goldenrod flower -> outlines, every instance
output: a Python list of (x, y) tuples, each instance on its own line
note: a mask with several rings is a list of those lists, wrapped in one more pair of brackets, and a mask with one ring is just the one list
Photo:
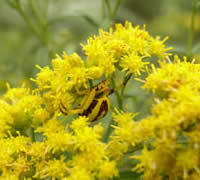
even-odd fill
[[(164, 61), (169, 57), (168, 49), (164, 44), (167, 38), (162, 40), (158, 37), (154, 38), (144, 28), (135, 27), (127, 21), (125, 25), (119, 24), (107, 31), (99, 30), (99, 34), (89, 39), (87, 45), (82, 45), (85, 55), (84, 59), (75, 53), (58, 55), (52, 60), (51, 67), (44, 67), (36, 66), (40, 71), (33, 80), (39, 86), (34, 90), (24, 87), (16, 88), (8, 88), (7, 92), (0, 99), (0, 179), (16, 180), (21, 179), (27, 180), (38, 179), (84, 180), (105, 179), (111, 179), (119, 175), (120, 165), (119, 160), (124, 158), (126, 153), (133, 152), (136, 147), (141, 147), (141, 153), (134, 157), (139, 161), (134, 169), (144, 174), (144, 179), (161, 179), (163, 173), (173, 179), (195, 177), (197, 176), (199, 154), (197, 150), (200, 144), (199, 122), (200, 97), (199, 92), (199, 67), (186, 61), (182, 62), (176, 57), (174, 63), (168, 64)], [(113, 130), (107, 142), (102, 141), (105, 134), (103, 125), (99, 123), (94, 125), (89, 122), (88, 112), (82, 113), (83, 110), (92, 111), (97, 101), (97, 104), (94, 115), (101, 118), (109, 109), (108, 105), (109, 101), (108, 97), (114, 90), (108, 84), (116, 71), (125, 72), (130, 79), (131, 74), (138, 76), (148, 69), (148, 59), (155, 55), (162, 61), (160, 69), (153, 66), (153, 71), (146, 79), (144, 87), (162, 95), (152, 109), (152, 115), (135, 122), (136, 113), (130, 113), (117, 110), (112, 116), (115, 124), (112, 125)], [(190, 144), (189, 148), (178, 142), (188, 136)], [(190, 162), (183, 159), (184, 154), (188, 157), (192, 155), (196, 157)], [(67, 116), (70, 111), (77, 112), (77, 117)], [(92, 86), (93, 82), (102, 81), (96, 86)], [(171, 164), (175, 165), (172, 171)], [(190, 175), (189, 171), (196, 172)], [(186, 131), (193, 127), (192, 131)], [(166, 99), (162, 101), (163, 95)]]
[(117, 114), (113, 114), (113, 118), (117, 125), (112, 127), (116, 128), (111, 136), (111, 141), (109, 141), (108, 148), (108, 152), (110, 155), (111, 156), (117, 159), (120, 159), (123, 155), (125, 153), (128, 151), (129, 147), (133, 145), (134, 146), (137, 141), (138, 141), (137, 136), (134, 132), (136, 126), (136, 122), (132, 120), (136, 115), (137, 114), (127, 113), (122, 113), (117, 110), (116, 109)]
[(22, 172), (22, 174), (29, 171), (31, 167), (31, 166), (30, 162), (28, 162), (25, 154), (23, 153), (27, 151), (28, 151), (28, 143), (31, 143), (30, 138), (25, 137), (20, 135), (19, 134), (16, 138), (11, 136), (10, 138), (4, 138), (6, 139), (1, 138), (0, 141), (1, 150), (0, 153), (0, 160), (1, 158), (0, 164), (0, 168), (2, 172), (2, 177), (4, 177), (6, 178), (11, 176), (8, 174), (12, 174), (11, 178), (18, 177), (19, 177)]
[(123, 69), (122, 71), (127, 71), (129, 75), (130, 74), (132, 73), (135, 74), (137, 77), (137, 75), (141, 75), (141, 72), (145, 70), (146, 65), (150, 63), (148, 62), (143, 62), (142, 59), (145, 58), (134, 53), (130, 53), (132, 54), (125, 55), (121, 60), (120, 65)]
[(116, 162), (114, 161), (107, 161), (103, 162), (100, 166), (100, 168), (99, 172), (100, 170), (99, 177), (101, 179), (106, 179), (111, 178), (115, 176), (118, 176), (118, 172), (116, 168)]
[(175, 91), (182, 86), (186, 86), (184, 85), (191, 86), (189, 85), (195, 86), (199, 86), (198, 79), (199, 74), (200, 66), (199, 64), (193, 64), (189, 62), (185, 59), (183, 62), (176, 56), (175, 55), (173, 62), (175, 63), (167, 63), (163, 61), (160, 62), (160, 68), (157, 68), (153, 67), (153, 71), (152, 72), (146, 79), (144, 86), (145, 89), (150, 89), (154, 92), (159, 94), (163, 94)]
[(28, 88), (10, 88), (10, 86), (8, 90), (0, 101), (1, 112), (0, 119), (1, 125), (0, 129), (0, 133), (3, 133), (5, 136), (8, 132), (9, 129), (14, 135), (17, 130), (21, 131), (21, 133), (24, 133), (24, 130), (27, 128), (37, 127), (49, 119), (49, 114), (46, 109), (43, 108), (44, 104), (43, 98), (39, 95), (33, 92)]
[(200, 113), (199, 109), (200, 95), (199, 86), (200, 68), (199, 64), (195, 64), (188, 62), (185, 58), (182, 62), (176, 55), (173, 62), (165, 63), (167, 62), (161, 62), (159, 68), (153, 67), (153, 72), (148, 75), (144, 87), (150, 89), (158, 95), (160, 99), (157, 98), (157, 104), (153, 105), (152, 114), (148, 119), (143, 119), (138, 123), (146, 122), (149, 118), (151, 121), (149, 128), (152, 132), (149, 137), (150, 149), (145, 146), (140, 155), (133, 156), (140, 161), (138, 165), (133, 169), (143, 173), (143, 179), (162, 179), (165, 175), (172, 179), (176, 179), (180, 178), (184, 179), (188, 179), (192, 178), (197, 179), (199, 172), (199, 160), (200, 156), (199, 152), (200, 142), (198, 139), (199, 135), (199, 121)]
[(51, 69), (50, 71), (50, 68), (46, 66), (47, 67), (42, 68), (38, 65), (35, 66), (40, 70), (40, 73), (37, 74), (37, 76), (36, 80), (32, 79), (30, 80), (36, 81), (38, 85), (41, 89), (46, 89), (50, 88), (51, 81), (53, 80), (54, 73)]
[(64, 178), (63, 180), (78, 180), (76, 179), (85, 180), (93, 180), (94, 178), (91, 173), (86, 170), (82, 167), (76, 167), (72, 169), (71, 168), (71, 173), (69, 177)]
[(167, 58), (165, 57), (171, 55), (170, 53), (166, 52), (167, 51), (172, 49), (172, 47), (168, 48), (166, 48), (165, 43), (165, 41), (169, 38), (167, 37), (162, 40), (161, 41), (159, 36), (155, 37), (157, 38), (151, 38), (150, 41), (150, 46), (149, 53), (152, 55), (157, 56), (162, 59), (163, 59)]
[(130, 22), (126, 22), (124, 26), (121, 24), (117, 24), (114, 28), (110, 28), (110, 32), (106, 32), (102, 30), (99, 31), (99, 35), (93, 38), (89, 38), (87, 45), (82, 45), (84, 50), (87, 57), (86, 63), (89, 67), (94, 66), (101, 67), (106, 76), (110, 76), (116, 69), (115, 65), (119, 62), (123, 69), (123, 71), (127, 70), (129, 73), (133, 73), (136, 75), (140, 75), (140, 71), (143, 71), (145, 66), (149, 62), (144, 62), (141, 60), (145, 57), (157, 56), (164, 59), (170, 54), (166, 52), (172, 48), (165, 48), (164, 42), (168, 39), (166, 38), (161, 41), (158, 36), (155, 39), (151, 37), (145, 29), (145, 25), (141, 30), (139, 26), (133, 27)]
[(52, 159), (48, 161), (43, 161), (37, 164), (36, 168), (37, 174), (34, 176), (38, 178), (45, 179), (47, 177), (51, 177), (55, 179), (61, 179), (67, 175), (68, 173), (67, 163), (64, 161), (65, 159), (64, 155), (63, 157), (62, 155), (60, 159)]

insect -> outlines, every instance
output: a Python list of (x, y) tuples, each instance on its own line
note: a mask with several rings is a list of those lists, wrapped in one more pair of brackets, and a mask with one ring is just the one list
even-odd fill
[(82, 99), (80, 103), (76, 109), (68, 110), (67, 109), (61, 101), (60, 106), (59, 108), (62, 113), (66, 115), (69, 114), (77, 114), (81, 116), (86, 116), (91, 122), (102, 118), (106, 115), (110, 108), (110, 101), (108, 96), (115, 92), (122, 87), (126, 85), (131, 76), (131, 73), (123, 82), (122, 84), (121, 84), (117, 87), (113, 89), (110, 89), (109, 86), (109, 82), (108, 80), (104, 80), (98, 84), (91, 88), (87, 91), (85, 96)]

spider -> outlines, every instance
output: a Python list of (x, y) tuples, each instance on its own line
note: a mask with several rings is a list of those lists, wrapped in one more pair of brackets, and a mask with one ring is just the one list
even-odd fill
[(127, 77), (119, 86), (113, 89), (110, 89), (109, 86), (109, 82), (107, 79), (102, 81), (98, 84), (91, 88), (87, 90), (86, 94), (82, 99), (80, 103), (76, 109), (68, 110), (61, 101), (60, 106), (59, 108), (61, 112), (66, 115), (71, 114), (77, 114), (81, 116), (85, 116), (92, 122), (102, 118), (106, 115), (110, 108), (110, 101), (108, 96), (112, 94), (122, 87), (126, 85), (128, 81), (131, 77), (131, 74), (127, 76)]

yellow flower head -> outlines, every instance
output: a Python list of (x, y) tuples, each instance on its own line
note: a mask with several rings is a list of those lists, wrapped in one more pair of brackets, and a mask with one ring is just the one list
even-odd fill
[(121, 66), (123, 71), (128, 71), (128, 73), (133, 73), (136, 75), (140, 75), (140, 72), (144, 70), (144, 68), (148, 63), (143, 61), (144, 57), (158, 56), (164, 59), (170, 54), (166, 52), (171, 48), (166, 48), (164, 44), (167, 38), (161, 41), (157, 36), (155, 39), (149, 35), (145, 29), (145, 25), (141, 30), (139, 26), (133, 27), (131, 23), (126, 22), (124, 26), (121, 24), (117, 24), (114, 28), (110, 28), (110, 32), (106, 32), (102, 30), (99, 31), (99, 35), (93, 38), (89, 38), (87, 45), (82, 45), (84, 50), (87, 57), (86, 62), (88, 66), (96, 66), (101, 67), (106, 76), (111, 76), (116, 69), (118, 62)]
[(49, 118), (49, 114), (44, 107), (43, 108), (44, 104), (43, 98), (39, 95), (35, 93), (28, 88), (10, 88), (10, 86), (8, 90), (5, 94), (0, 102), (0, 106), (2, 106), (1, 110), (0, 121), (3, 125), (0, 129), (1, 129), (0, 132), (8, 133), (5, 131), (9, 129), (12, 133), (15, 133), (17, 129), (18, 130), (22, 132), (25, 129), (29, 127), (36, 127), (40, 125), (45, 122)]
[(118, 176), (118, 172), (116, 168), (116, 162), (114, 161), (105, 161), (105, 162), (101, 164), (100, 168), (99, 172), (100, 170), (99, 177), (101, 179), (106, 179), (111, 178), (115, 176)]
[[(24, 87), (11, 89), (8, 85), (8, 90), (0, 100), (0, 179), (49, 179), (78, 180), (111, 179), (119, 175), (119, 168), (120, 164), (118, 160), (123, 159), (125, 153), (131, 152), (138, 145), (142, 148), (143, 143), (151, 144), (151, 151), (144, 147), (140, 155), (135, 157), (139, 162), (135, 169), (144, 173), (144, 179), (159, 179), (164, 172), (169, 173), (171, 160), (178, 163), (174, 169), (184, 173), (194, 169), (198, 169), (198, 153), (194, 153), (195, 158), (191, 163), (182, 160), (181, 155), (188, 156), (197, 151), (184, 151), (182, 145), (178, 145), (177, 141), (186, 136), (191, 138), (192, 147), (198, 147), (200, 142), (196, 136), (200, 136), (198, 132), (199, 128), (198, 123), (200, 113), (195, 109), (199, 109), (199, 85), (192, 85), (198, 83), (199, 68), (187, 62), (176, 61), (170, 64), (162, 62), (160, 69), (156, 69), (146, 79), (145, 87), (157, 92), (168, 92), (168, 99), (153, 106), (152, 115), (140, 121), (133, 120), (137, 114), (117, 111), (113, 115), (114, 124), (112, 125), (113, 131), (106, 142), (103, 139), (105, 134), (103, 125), (100, 123), (95, 125), (88, 121), (103, 117), (109, 109), (109, 101), (108, 96), (125, 85), (125, 81), (113, 90), (109, 82), (114, 77), (113, 73), (126, 73), (125, 80), (129, 80), (132, 74), (139, 77), (148, 67), (150, 57), (155, 56), (164, 61), (170, 55), (165, 45), (166, 37), (163, 41), (158, 37), (154, 38), (146, 31), (145, 27), (133, 26), (127, 21), (124, 25), (118, 24), (107, 32), (101, 29), (98, 35), (91, 37), (86, 45), (82, 45), (85, 57), (81, 57), (77, 53), (57, 55), (51, 62), (51, 67), (44, 67), (36, 66), (40, 71), (33, 80), (39, 86), (33, 90)], [(67, 116), (71, 113), (77, 114), (77, 118), (73, 119), (71, 124), (65, 124), (71, 121), (72, 116)], [(175, 151), (177, 154), (177, 159), (172, 159)], [(196, 129), (192, 132), (184, 130), (192, 128)], [(91, 114), (86, 111), (93, 111), (92, 106), (96, 108)], [(163, 79), (166, 86), (162, 87)], [(92, 84), (100, 81), (99, 85)], [(162, 156), (167, 157), (162, 161)], [(182, 151), (176, 151), (179, 147)], [(186, 78), (181, 77), (186, 74)], [(185, 163), (181, 166), (181, 161)], [(186, 171), (182, 171), (185, 167)]]
[(189, 62), (185, 59), (183, 62), (176, 56), (175, 55), (173, 63), (160, 62), (160, 68), (157, 68), (153, 67), (153, 71), (152, 72), (146, 79), (144, 86), (145, 89), (150, 89), (154, 92), (160, 94), (164, 94), (175, 91), (182, 86), (188, 85), (189, 86), (195, 87), (199, 87), (198, 79), (199, 77), (200, 65), (196, 64), (193, 64)]

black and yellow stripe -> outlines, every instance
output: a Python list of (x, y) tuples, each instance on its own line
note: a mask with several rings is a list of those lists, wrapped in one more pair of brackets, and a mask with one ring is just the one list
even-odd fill
[(103, 97), (99, 99), (94, 99), (91, 103), (89, 107), (83, 111), (84, 112), (79, 114), (79, 115), (88, 117), (89, 121), (94, 121), (102, 118), (106, 115), (110, 108), (110, 101), (107, 97)]
[(62, 113), (66, 115), (69, 114), (79, 114), (80, 116), (84, 116), (88, 117), (89, 121), (94, 121), (102, 118), (106, 115), (110, 108), (110, 101), (108, 97), (110, 95), (114, 92), (125, 86), (131, 77), (132, 74), (129, 74), (124, 80), (122, 84), (121, 84), (117, 87), (113, 89), (110, 89), (109, 86), (109, 81), (107, 80), (105, 80), (101, 82), (95, 86), (87, 90), (86, 91), (85, 95), (82, 99), (80, 103), (77, 108), (69, 110), (66, 108), (62, 102), (61, 103), (59, 108)]

